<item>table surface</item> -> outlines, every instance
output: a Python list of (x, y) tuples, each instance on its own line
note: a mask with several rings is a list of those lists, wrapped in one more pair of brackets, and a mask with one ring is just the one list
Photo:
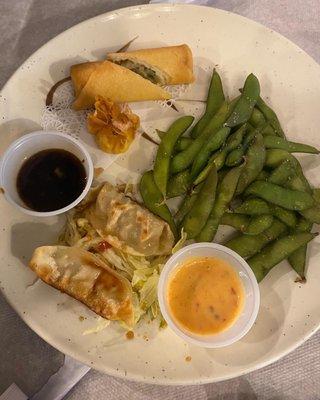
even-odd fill
[[(159, 399), (205, 399), (252, 400), (257, 399), (290, 400), (320, 399), (320, 331), (302, 346), (278, 362), (260, 370), (238, 378), (224, 382), (199, 386), (183, 387), (167, 387), (134, 383), (114, 378), (92, 370), (87, 374), (67, 396), (68, 400), (130, 399), (134, 400)], [(145, 0), (136, 1), (131, 0), (0, 0), (0, 88), (27, 57), (50, 39), (66, 29), (86, 19), (114, 9), (149, 2)], [(13, 381), (28, 395), (35, 393), (62, 364), (64, 356), (45, 342), (28, 328), (0, 294), (0, 395)], [(297, 44), (320, 63), (320, 0), (208, 0), (209, 5), (240, 14), (257, 21), (279, 32)]]

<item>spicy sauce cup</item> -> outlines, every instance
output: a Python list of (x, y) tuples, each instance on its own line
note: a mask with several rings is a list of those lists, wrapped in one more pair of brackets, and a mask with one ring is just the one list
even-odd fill
[[(224, 246), (213, 243), (197, 243), (185, 247), (174, 254), (166, 263), (161, 273), (158, 286), (158, 298), (161, 311), (164, 318), (172, 330), (185, 341), (202, 347), (213, 348), (223, 347), (231, 344), (239, 340), (249, 331), (257, 317), (260, 303), (260, 295), (258, 283), (251, 269), (245, 260), (232, 250)], [(168, 294), (169, 285), (171, 280), (179, 268), (188, 261), (206, 257), (219, 259), (230, 265), (242, 283), (243, 291), (243, 305), (239, 314), (229, 327), (222, 331), (214, 334), (199, 334), (193, 333), (183, 327), (175, 318), (172, 314), (169, 303)]]

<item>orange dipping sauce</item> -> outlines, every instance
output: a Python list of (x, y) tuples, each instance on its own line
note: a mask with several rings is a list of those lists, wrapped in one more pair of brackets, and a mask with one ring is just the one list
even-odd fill
[(168, 285), (167, 300), (171, 314), (176, 323), (186, 330), (192, 333), (202, 335), (208, 335), (220, 333), (230, 327), (235, 321), (241, 312), (244, 304), (244, 291), (242, 283), (236, 271), (226, 261), (216, 258), (205, 257), (190, 259), (179, 267), (173, 274), (169, 281)]

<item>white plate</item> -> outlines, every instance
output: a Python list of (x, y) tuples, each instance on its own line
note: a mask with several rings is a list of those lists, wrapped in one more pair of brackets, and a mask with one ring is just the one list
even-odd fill
[[(239, 342), (227, 348), (208, 350), (187, 345), (168, 329), (159, 332), (151, 326), (141, 326), (134, 340), (126, 340), (122, 331), (116, 324), (97, 334), (83, 336), (82, 331), (96, 324), (96, 316), (80, 303), (40, 282), (28, 287), (34, 280), (34, 274), (26, 265), (34, 247), (53, 242), (62, 219), (54, 218), (46, 220), (27, 217), (16, 210), (1, 197), (0, 202), (1, 227), (0, 232), (0, 286), (5, 296), (27, 324), (53, 346), (93, 367), (112, 375), (148, 382), (167, 384), (187, 384), (217, 381), (237, 376), (269, 364), (298, 346), (318, 329), (320, 321), (320, 303), (319, 290), (320, 272), (318, 257), (319, 239), (311, 244), (307, 285), (294, 284), (295, 275), (286, 263), (275, 268), (261, 284), (261, 306), (257, 322), (248, 335)], [(264, 96), (270, 98), (290, 138), (313, 144), (319, 143), (320, 68), (307, 54), (286, 39), (271, 30), (239, 16), (211, 8), (177, 5), (148, 5), (128, 8), (105, 14), (84, 22), (59, 35), (40, 49), (23, 64), (6, 85), (0, 96), (1, 121), (0, 132), (1, 153), (11, 141), (23, 134), (39, 128), (39, 122), (46, 92), (53, 83), (66, 76), (70, 65), (81, 60), (102, 57), (106, 51), (116, 49), (138, 34), (139, 38), (131, 48), (188, 43), (192, 49), (197, 67), (215, 63), (222, 76), (227, 93), (234, 96), (248, 73), (253, 72), (259, 77)], [(106, 172), (124, 181), (132, 179), (141, 171), (149, 167), (154, 149), (150, 143), (140, 139), (135, 142), (128, 154), (119, 158)], [(303, 156), (301, 161), (313, 185), (320, 185), (319, 157)], [(191, 356), (191, 362), (185, 362), (186, 356)], [(81, 323), (79, 315), (86, 317)], [(199, 76), (205, 80), (207, 73)]]

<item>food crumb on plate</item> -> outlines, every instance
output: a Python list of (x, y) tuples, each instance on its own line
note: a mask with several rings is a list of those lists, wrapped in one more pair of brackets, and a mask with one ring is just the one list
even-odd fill
[(130, 331), (126, 332), (126, 337), (129, 341), (130, 340), (134, 339), (134, 332), (133, 331)]
[(81, 321), (82, 322), (85, 318), (83, 316), (79, 316), (79, 321)]
[(190, 356), (186, 356), (185, 359), (186, 362), (190, 362), (192, 359), (192, 357)]
[(95, 169), (94, 167), (94, 178), (97, 178), (104, 172), (104, 168), (100, 167), (96, 167)]

